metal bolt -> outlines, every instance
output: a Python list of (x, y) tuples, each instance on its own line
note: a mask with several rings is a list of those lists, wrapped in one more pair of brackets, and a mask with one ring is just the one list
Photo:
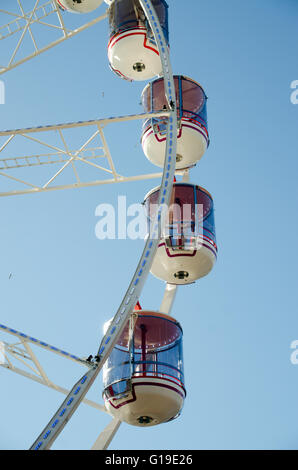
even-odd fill
[(153, 419), (152, 417), (146, 416), (141, 416), (138, 418), (138, 422), (141, 424), (150, 424), (150, 423)]
[(185, 271), (179, 271), (174, 274), (175, 278), (177, 278), (181, 280), (182, 280), (186, 279), (189, 275), (189, 273)]
[(143, 63), (139, 62), (138, 62), (133, 65), (133, 69), (138, 72), (141, 72), (145, 70), (145, 65)]

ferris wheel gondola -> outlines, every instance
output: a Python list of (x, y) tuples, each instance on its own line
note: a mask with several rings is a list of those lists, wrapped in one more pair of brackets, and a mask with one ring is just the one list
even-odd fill
[(153, 426), (172, 420), (180, 414), (186, 394), (184, 383), (182, 343), (182, 329), (179, 323), (170, 316), (161, 313), (142, 310), (132, 313), (108, 360), (105, 364), (103, 370), (103, 376), (104, 388), (103, 395), (107, 411), (117, 419), (132, 425), (144, 427)]
[[(176, 104), (178, 124), (176, 166), (177, 169), (183, 169), (194, 166), (203, 156), (209, 144), (209, 137), (207, 119), (207, 97), (201, 85), (192, 79), (181, 75), (175, 75), (174, 78), (176, 97)], [(166, 137), (166, 127), (167, 119), (163, 117), (144, 119), (141, 140), (144, 153), (151, 163), (163, 168)], [(166, 100), (164, 92), (164, 82), (163, 78), (159, 78), (146, 85), (142, 94), (142, 102), (145, 112), (152, 112), (159, 110), (166, 109)]]
[[(164, 228), (151, 269), (151, 273), (158, 278), (172, 284), (182, 285), (192, 283), (210, 273), (215, 263), (217, 256), (217, 249), (215, 231), (213, 199), (209, 192), (202, 187), (188, 183), (174, 183), (169, 209), (166, 213)], [(155, 188), (146, 195), (144, 202), (147, 212), (149, 234), (156, 209), (160, 188)]]
[[(162, 74), (162, 66), (159, 52), (155, 38), (149, 23), (139, 0), (110, 0), (105, 2), (110, 5), (108, 11), (110, 34), (110, 38), (108, 46), (108, 57), (111, 69), (122, 78), (130, 81), (137, 80), (147, 80)], [(154, 8), (160, 24), (166, 43), (163, 47), (168, 47), (168, 6), (165, 0), (152, 0), (152, 5)]]
[[(30, 448), (36, 450), (48, 450), (80, 404), (102, 369), (104, 373), (104, 407), (114, 418), (109, 428), (95, 445), (105, 449), (122, 421), (139, 426), (151, 426), (172, 420), (180, 414), (186, 394), (184, 386), (182, 351), (182, 327), (170, 314), (178, 285), (190, 283), (208, 274), (214, 265), (217, 251), (213, 215), (213, 200), (209, 193), (201, 187), (187, 183), (173, 183), (176, 167), (187, 177), (189, 168), (201, 158), (209, 142), (206, 115), (206, 95), (199, 84), (183, 76), (173, 76), (169, 59), (167, 19), (167, 3), (163, 0), (104, 0), (109, 6), (109, 18), (111, 33), (108, 54), (112, 69), (121, 76), (130, 80), (144, 80), (160, 75), (164, 76), (147, 85), (143, 94), (144, 102), (150, 94), (150, 103), (154, 103), (154, 96), (157, 89), (162, 97), (162, 106), (154, 105), (147, 106), (145, 115), (75, 123), (3, 132), (2, 136), (7, 138), (0, 150), (7, 147), (16, 134), (41, 144), (41, 140), (31, 135), (39, 132), (58, 131), (65, 148), (51, 147), (57, 153), (67, 159), (60, 170), (41, 188), (30, 185), (30, 193), (49, 189), (51, 184), (68, 165), (72, 165), (77, 179), (76, 187), (81, 185), (73, 163), (80, 160), (92, 165), (91, 161), (79, 156), (96, 137), (100, 135), (114, 182), (121, 182), (121, 176), (117, 173), (103, 134), (103, 126), (110, 120), (144, 119), (143, 146), (145, 155), (158, 166), (164, 167), (160, 186), (151, 191), (145, 198), (150, 222), (148, 236), (138, 264), (124, 297), (115, 315), (108, 325), (95, 356), (83, 362), (89, 369), (75, 384), (57, 411)], [(159, 312), (134, 310), (150, 270), (152, 274), (166, 282), (164, 298)], [(70, 153), (62, 132), (67, 128), (87, 126), (91, 123), (97, 127), (96, 131), (78, 151)], [(83, 2), (60, 0), (59, 5), (70, 11), (87, 12), (97, 8), (101, 2), (96, 0)], [(187, 220), (180, 215), (170, 206), (173, 201), (182, 209), (185, 204), (190, 206), (190, 214)], [(152, 128), (152, 137), (161, 133), (163, 144), (155, 148), (148, 135)], [(118, 354), (119, 350), (127, 359), (127, 372), (120, 365)], [(169, 215), (171, 221), (167, 226), (163, 214), (164, 207), (170, 207)], [(177, 144), (179, 138), (177, 122), (183, 132), (178, 151)], [(191, 90), (193, 98), (191, 104), (186, 103)], [(197, 203), (203, 206), (203, 212), (197, 209)], [(118, 57), (120, 65), (116, 67), (114, 61)], [(163, 234), (169, 228), (170, 235)], [(23, 183), (21, 179), (12, 178), (17, 181)]]

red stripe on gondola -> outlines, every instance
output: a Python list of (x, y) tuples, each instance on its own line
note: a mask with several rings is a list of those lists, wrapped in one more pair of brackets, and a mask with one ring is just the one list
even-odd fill
[(109, 49), (110, 45), (113, 41), (114, 40), (119, 37), (126, 32), (133, 31), (137, 30), (146, 31), (146, 28), (142, 27), (134, 26), (136, 27), (129, 28), (125, 30), (122, 30), (115, 34), (111, 37), (108, 43), (108, 47)]
[(62, 9), (66, 11), (66, 7), (62, 5), (60, 1), (58, 0), (57, 1), (57, 3), (60, 5)]
[[(129, 33), (122, 36), (117, 39), (113, 42), (113, 41), (117, 36), (112, 37), (108, 45), (108, 48), (112, 48), (117, 42), (126, 37), (127, 37), (135, 35), (143, 35), (144, 37), (144, 41), (143, 46), (148, 49), (153, 51), (154, 52), (159, 56), (159, 54), (158, 50), (154, 48), (147, 45), (147, 40), (146, 33), (140, 32), (136, 32), (132, 33)], [(120, 36), (121, 32), (117, 35)], [(113, 43), (113, 44), (110, 43), (114, 42)]]
[[(184, 387), (177, 384), (174, 384), (178, 387), (182, 389), (184, 393), (180, 391), (175, 387), (163, 383), (157, 382), (151, 382), (147, 381), (149, 382), (137, 382), (132, 384), (132, 398), (121, 403), (117, 405), (114, 405), (113, 402), (114, 399), (112, 398), (108, 400), (110, 405), (115, 409), (118, 409), (123, 406), (129, 403), (136, 401), (136, 397), (135, 388), (137, 386), (152, 386), (166, 388), (176, 392), (179, 395), (184, 399), (186, 394)], [(169, 382), (173, 382), (171, 380), (164, 378), (162, 379)]]
[(126, 80), (131, 82), (134, 81), (123, 74), (118, 70), (114, 68), (110, 65), (112, 70), (121, 77)]
[[(179, 257), (183, 256), (188, 257), (194, 257), (196, 254), (198, 250), (196, 249), (191, 253), (190, 254), (184, 253), (186, 252), (182, 253), (171, 254), (165, 242), (163, 242), (158, 245), (158, 248), (164, 246), (168, 257), (172, 258), (173, 257)], [(216, 252), (211, 246), (210, 248), (207, 244), (203, 242), (201, 245), (202, 246), (210, 250), (217, 259), (217, 246), (215, 245)]]
[[(181, 136), (182, 134), (182, 129), (183, 127), (187, 127), (192, 129), (198, 132), (203, 136), (207, 143), (208, 143), (209, 136), (208, 138), (208, 132), (202, 125), (201, 128), (197, 128), (193, 126), (191, 126), (187, 124), (182, 124), (178, 134), (177, 136), (178, 140)], [(144, 133), (142, 138), (143, 142), (152, 134), (153, 130), (151, 130), (153, 126), (149, 126)], [(166, 137), (160, 139), (157, 134), (154, 134), (156, 139), (158, 142), (162, 142), (166, 141)], [(205, 134), (201, 129), (202, 129), (207, 133), (207, 137)], [(148, 132), (150, 129), (151, 131), (152, 132)]]

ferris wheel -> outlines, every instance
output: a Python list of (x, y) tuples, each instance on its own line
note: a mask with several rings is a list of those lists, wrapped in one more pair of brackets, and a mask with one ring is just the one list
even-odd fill
[[(104, 334), (96, 353), (84, 359), (0, 323), (0, 330), (16, 338), (18, 343), (3, 343), (5, 360), (1, 366), (65, 394), (66, 398), (32, 445), (30, 450), (45, 450), (50, 448), (69, 420), (82, 402), (111, 415), (113, 419), (93, 445), (92, 449), (106, 449), (122, 422), (141, 427), (153, 426), (173, 420), (181, 414), (186, 393), (183, 370), (183, 336), (181, 324), (170, 315), (178, 287), (192, 283), (208, 274), (215, 264), (217, 253), (212, 196), (205, 188), (189, 182), (189, 172), (203, 156), (209, 144), (207, 117), (207, 96), (198, 82), (184, 75), (173, 75), (169, 55), (168, 6), (165, 0), (104, 0), (109, 7), (104, 14), (74, 30), (67, 27), (64, 13), (89, 13), (101, 6), (103, 0), (59, 0), (43, 2), (37, 0), (32, 11), (25, 13), (21, 0), (16, 0), (21, 13), (12, 13), (13, 20), (0, 28), (0, 40), (19, 33), (20, 37), (6, 65), (0, 65), (0, 73), (4, 73), (102, 20), (108, 18), (110, 31), (108, 58), (111, 70), (121, 78), (130, 81), (148, 81), (142, 93), (143, 113), (139, 114), (3, 131), (0, 132), (0, 178), (16, 185), (0, 191), (0, 196), (29, 194), (64, 189), (159, 178), (161, 183), (147, 194), (144, 201), (148, 223), (148, 232), (143, 251), (123, 299), (113, 318), (104, 325)], [(105, 126), (133, 120), (143, 120), (141, 143), (145, 157), (160, 170), (156, 173), (125, 176), (118, 172), (104, 132)], [(86, 371), (69, 391), (52, 382), (31, 347), (32, 344), (86, 367)], [(139, 303), (140, 295), (150, 272), (166, 284), (161, 307), (155, 311), (142, 309)], [(48, 18), (55, 15), (58, 23), (55, 28), (62, 36), (39, 49), (31, 26), (37, 23), (48, 28)], [(56, 171), (44, 181), (38, 182), (15, 175), (20, 168), (54, 167)], [(85, 397), (101, 370), (103, 374), (103, 406)], [(89, 135), (83, 144), (74, 150), (72, 142), (67, 140), (67, 131), (82, 129)], [(77, 167), (78, 162), (102, 174), (100, 179), (83, 181)], [(10, 147), (17, 139), (30, 144), (28, 153), (16, 156), (9, 154)], [(35, 51), (17, 60), (17, 55), (22, 46), (25, 35), (30, 35)], [(70, 168), (74, 179), (58, 185), (56, 180)], [(11, 358), (19, 360), (24, 368), (16, 367)], [(175, 179), (179, 174), (181, 181)]]

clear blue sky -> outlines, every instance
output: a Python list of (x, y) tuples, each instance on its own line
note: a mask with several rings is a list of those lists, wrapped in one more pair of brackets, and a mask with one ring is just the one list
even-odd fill
[[(182, 325), (184, 332), (184, 354), (187, 395), (182, 416), (174, 422), (143, 430), (123, 424), (111, 445), (110, 449), (298, 449), (297, 407), (298, 367), (290, 363), (290, 343), (298, 337), (297, 300), (297, 251), (293, 242), (297, 233), (298, 107), (290, 102), (291, 82), (298, 79), (297, 56), (297, 29), (298, 3), (293, 0), (211, 0), (207, 2), (169, 0), (171, 58), (174, 72), (192, 77), (203, 85), (208, 96), (208, 113), (211, 144), (203, 159), (191, 173), (191, 181), (204, 187), (213, 194), (219, 256), (214, 272), (199, 282), (179, 289), (172, 313)], [(145, 194), (159, 182), (152, 181), (14, 197), (1, 199), (0, 243), (1, 322), (79, 355), (94, 353), (101, 336), (103, 323), (113, 316), (121, 301), (142, 250), (143, 242), (126, 240), (100, 241), (95, 237), (95, 208), (102, 202), (116, 204), (118, 195), (127, 195), (129, 203), (141, 202)], [(106, 52), (108, 33), (107, 22), (103, 22), (2, 77), (6, 87), (6, 105), (0, 105), (0, 130), (140, 112), (139, 100), (144, 83), (128, 83), (113, 75), (108, 66)], [(0, 445), (1, 449), (27, 449), (62, 401), (64, 396), (1, 368)], [(141, 123), (107, 129), (111, 151), (122, 172), (126, 175), (158, 171), (145, 158), (139, 144)], [(88, 449), (110, 418), (83, 405), (52, 448), (58, 449)], [(67, 362), (57, 361), (50, 354), (45, 357), (51, 377), (69, 388), (82, 372)], [(150, 276), (140, 300), (144, 309), (158, 309), (163, 295), (163, 284)], [(89, 395), (94, 398), (101, 395), (102, 383), (98, 379)], [(76, 16), (68, 21), (83, 21)]]

